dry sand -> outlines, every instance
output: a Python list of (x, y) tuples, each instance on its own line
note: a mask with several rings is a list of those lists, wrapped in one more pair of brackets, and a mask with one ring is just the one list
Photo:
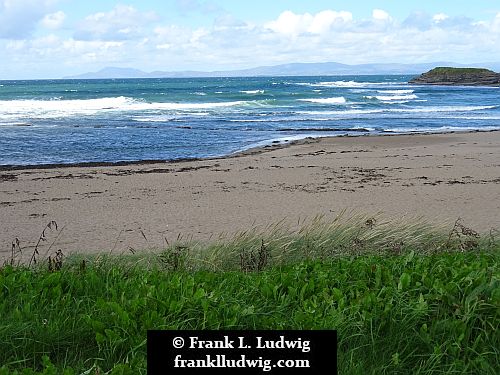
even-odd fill
[(62, 249), (64, 253), (110, 251), (119, 253), (130, 249), (162, 248), (167, 238), (171, 242), (180, 234), (202, 240), (209, 239), (213, 234), (238, 232), (255, 225), (266, 225), (284, 219), (291, 223), (320, 214), (335, 216), (345, 209), (362, 214), (377, 214), (397, 221), (420, 217), (437, 224), (447, 223), (451, 226), (459, 216), (467, 226), (482, 232), (500, 228), (500, 132), (478, 132), (473, 133), (424, 135), (343, 137), (309, 140), (287, 147), (274, 147), (251, 151), (236, 157), (196, 161), (116, 166), (60, 167), (12, 170), (0, 169), (0, 259), (9, 256), (13, 239), (18, 238), (26, 254), (32, 249), (45, 225), (53, 219), (58, 223), (59, 232), (48, 233), (42, 252), (54, 241), (52, 250)]

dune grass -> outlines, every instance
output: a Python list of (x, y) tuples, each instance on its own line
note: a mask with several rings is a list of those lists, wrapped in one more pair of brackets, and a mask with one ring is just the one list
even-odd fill
[(417, 223), (383, 223), (371, 218), (357, 218), (327, 222), (318, 218), (294, 231), (279, 224), (262, 231), (252, 230), (230, 239), (222, 239), (211, 244), (177, 243), (160, 253), (141, 256), (99, 256), (37, 262), (37, 266), (28, 267), (7, 261), (0, 269), (0, 374), (146, 374), (146, 331), (153, 329), (337, 329), (339, 340), (339, 374), (497, 374), (500, 364), (500, 242), (492, 233), (481, 236), (458, 221), (451, 230), (445, 231)]

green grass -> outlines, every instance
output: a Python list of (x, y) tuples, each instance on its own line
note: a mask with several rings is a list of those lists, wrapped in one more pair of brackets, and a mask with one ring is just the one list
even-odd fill
[(65, 260), (61, 270), (49, 272), (44, 262), (33, 268), (5, 265), (0, 270), (0, 367), (0, 374), (78, 374), (83, 373), (146, 374), (146, 330), (155, 329), (337, 329), (339, 337), (339, 374), (497, 374), (500, 367), (500, 242), (490, 234), (483, 237), (458, 223), (451, 232), (434, 231), (422, 225), (379, 223), (369, 220), (325, 223), (319, 220), (297, 231), (288, 231), (279, 225), (259, 233), (254, 231), (210, 245), (196, 244), (175, 244), (161, 254), (145, 256), (100, 256), (92, 258)]
[(453, 75), (472, 74), (476, 74), (493, 73), (491, 70), (483, 68), (463, 68), (443, 67), (437, 67), (428, 72), (428, 74), (444, 75), (442, 74), (449, 75)]

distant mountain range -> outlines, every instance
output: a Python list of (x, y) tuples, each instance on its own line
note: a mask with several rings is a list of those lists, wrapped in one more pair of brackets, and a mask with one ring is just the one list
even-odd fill
[(352, 65), (330, 62), (324, 63), (294, 63), (271, 66), (265, 66), (254, 68), (241, 70), (219, 71), (203, 72), (205, 71), (182, 71), (172, 72), (162, 71), (146, 72), (136, 69), (129, 68), (107, 67), (97, 72), (91, 72), (73, 76), (63, 77), (67, 79), (93, 79), (116, 78), (170, 78), (215, 77), (240, 77), (263, 76), (313, 76), (346, 75), (419, 74), (438, 66), (463, 67), (477, 67), (488, 68), (496, 71), (500, 70), (500, 63), (459, 64), (451, 62), (440, 62), (413, 64), (383, 63)]

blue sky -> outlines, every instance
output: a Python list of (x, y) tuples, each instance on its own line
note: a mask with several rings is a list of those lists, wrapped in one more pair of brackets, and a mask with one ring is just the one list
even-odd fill
[(160, 70), (226, 70), (293, 62), (318, 62), (335, 61), (349, 64), (383, 62), (399, 62), (404, 63), (442, 61), (454, 61), (459, 63), (500, 62), (500, 0), (463, 1), (439, 0), (400, 1), (394, 0), (351, 1), (317, 0), (256, 0), (250, 1), (228, 0), (97, 0), (0, 0), (0, 79), (43, 78), (55, 78), (88, 71), (95, 71), (107, 66), (132, 67), (147, 71)]

